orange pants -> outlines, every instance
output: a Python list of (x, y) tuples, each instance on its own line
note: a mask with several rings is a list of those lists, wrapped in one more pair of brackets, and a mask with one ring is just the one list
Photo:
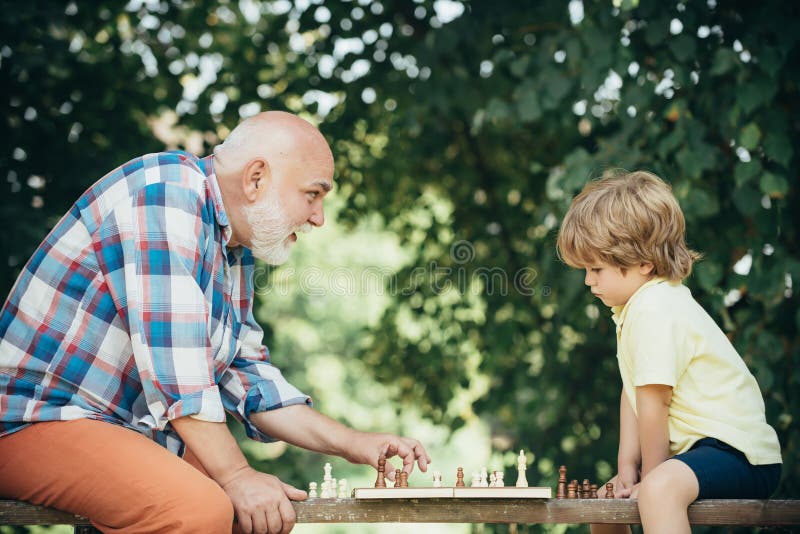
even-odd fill
[(0, 497), (22, 500), (82, 515), (90, 519), (94, 526), (105, 533), (174, 533), (178, 532), (231, 533), (233, 524), (233, 507), (226, 494), (206, 473), (191, 452), (182, 459), (137, 432), (105, 422), (83, 419), (79, 420), (36, 423), (20, 431), (0, 438)]

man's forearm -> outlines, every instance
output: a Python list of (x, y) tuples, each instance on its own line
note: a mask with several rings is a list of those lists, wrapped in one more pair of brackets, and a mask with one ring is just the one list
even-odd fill
[(188, 416), (172, 420), (172, 425), (192, 452), (199, 460), (208, 473), (220, 486), (224, 486), (235, 474), (250, 466), (235, 439), (224, 423), (214, 423), (192, 418)]
[(277, 409), (252, 414), (250, 419), (259, 430), (272, 437), (312, 451), (348, 458), (348, 444), (358, 432), (320, 413), (305, 405), (293, 405)]

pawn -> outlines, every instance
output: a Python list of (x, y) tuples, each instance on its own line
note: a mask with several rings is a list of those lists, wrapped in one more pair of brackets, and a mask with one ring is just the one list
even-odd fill
[(337, 498), (342, 499), (346, 499), (347, 497), (347, 480), (345, 479), (340, 479), (338, 482), (338, 486), (339, 490), (338, 493)]
[(473, 472), (472, 474), (471, 487), (479, 487), (481, 486), (481, 482), (480, 475), (478, 472)]
[(458, 466), (457, 471), (457, 476), (456, 487), (465, 487), (463, 467), (459, 467)]
[(396, 469), (395, 472), (394, 486), (393, 487), (397, 488), (401, 487), (400, 482), (401, 484), (400, 477), (401, 469)]
[(434, 471), (433, 474), (433, 487), (442, 487), (442, 475), (440, 471)]
[(409, 487), (408, 484), (408, 473), (404, 471), (400, 471), (399, 475), (400, 479), (400, 486), (401, 488), (405, 488)]
[(487, 468), (486, 467), (482, 467), (480, 473), (480, 486), (483, 487), (489, 487), (488, 478)]
[(568, 484), (567, 494), (567, 498), (570, 499), (574, 499), (578, 498), (577, 491), (576, 486), (577, 488), (577, 484), (573, 481)]
[(496, 472), (495, 488), (496, 487), (503, 487), (505, 486), (504, 481), (504, 473), (502, 472)]
[(595, 499), (599, 498), (598, 497), (598, 488), (597, 484), (591, 484), (590, 487), (590, 498)]
[(590, 483), (588, 479), (584, 479), (584, 480), (581, 487), (581, 498), (587, 499), (590, 498)]
[(317, 493), (317, 482), (310, 482), (309, 484), (309, 488), (308, 497), (311, 498), (317, 498), (318, 494)]
[(606, 485), (606, 489), (605, 498), (608, 499), (613, 499), (614, 497), (614, 487), (613, 483), (607, 483)]
[(374, 487), (377, 488), (385, 488), (386, 484), (385, 480), (386, 458), (383, 454), (379, 457), (378, 464), (378, 472), (376, 481)]

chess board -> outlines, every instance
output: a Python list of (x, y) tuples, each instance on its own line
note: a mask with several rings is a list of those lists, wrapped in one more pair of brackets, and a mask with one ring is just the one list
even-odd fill
[(358, 499), (402, 499), (447, 498), (515, 498), (548, 499), (552, 498), (552, 489), (548, 487), (417, 487), (377, 488), (355, 488), (352, 492), (352, 497)]

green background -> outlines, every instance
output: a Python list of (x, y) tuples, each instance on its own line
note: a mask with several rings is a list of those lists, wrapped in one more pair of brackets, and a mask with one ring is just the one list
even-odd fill
[[(705, 255), (686, 284), (727, 333), (758, 380), (765, 398), (768, 421), (777, 429), (783, 449), (784, 472), (777, 496), (798, 496), (800, 337), (798, 226), (799, 18), (791, 1), (587, 1), (243, 1), (3, 2), (0, 26), (0, 105), (4, 122), (0, 145), (0, 293), (6, 294), (35, 247), (85, 188), (116, 166), (139, 154), (178, 147), (205, 154), (244, 116), (268, 109), (293, 110), (319, 125), (333, 147), (338, 175), (326, 227), (301, 238), (291, 262), (280, 269), (259, 268), (259, 317), (276, 363), (314, 398), (318, 409), (358, 428), (403, 432), (423, 439), (448, 482), (456, 467), (506, 469), (506, 480), (515, 480), (518, 449), (528, 450), (529, 483), (555, 486), (558, 464), (568, 465), (570, 477), (604, 481), (615, 469), (620, 388), (610, 313), (584, 288), (582, 274), (563, 265), (555, 255), (555, 233), (572, 196), (589, 180), (615, 168), (652, 170), (670, 182), (686, 214), (689, 245)], [(322, 477), (322, 464), (332, 460), (336, 476), (367, 484), (375, 477), (368, 469), (284, 446), (242, 443), (254, 463), (301, 487)], [(531, 528), (563, 532), (564, 525)], [(417, 473), (411, 485), (428, 483)]]

